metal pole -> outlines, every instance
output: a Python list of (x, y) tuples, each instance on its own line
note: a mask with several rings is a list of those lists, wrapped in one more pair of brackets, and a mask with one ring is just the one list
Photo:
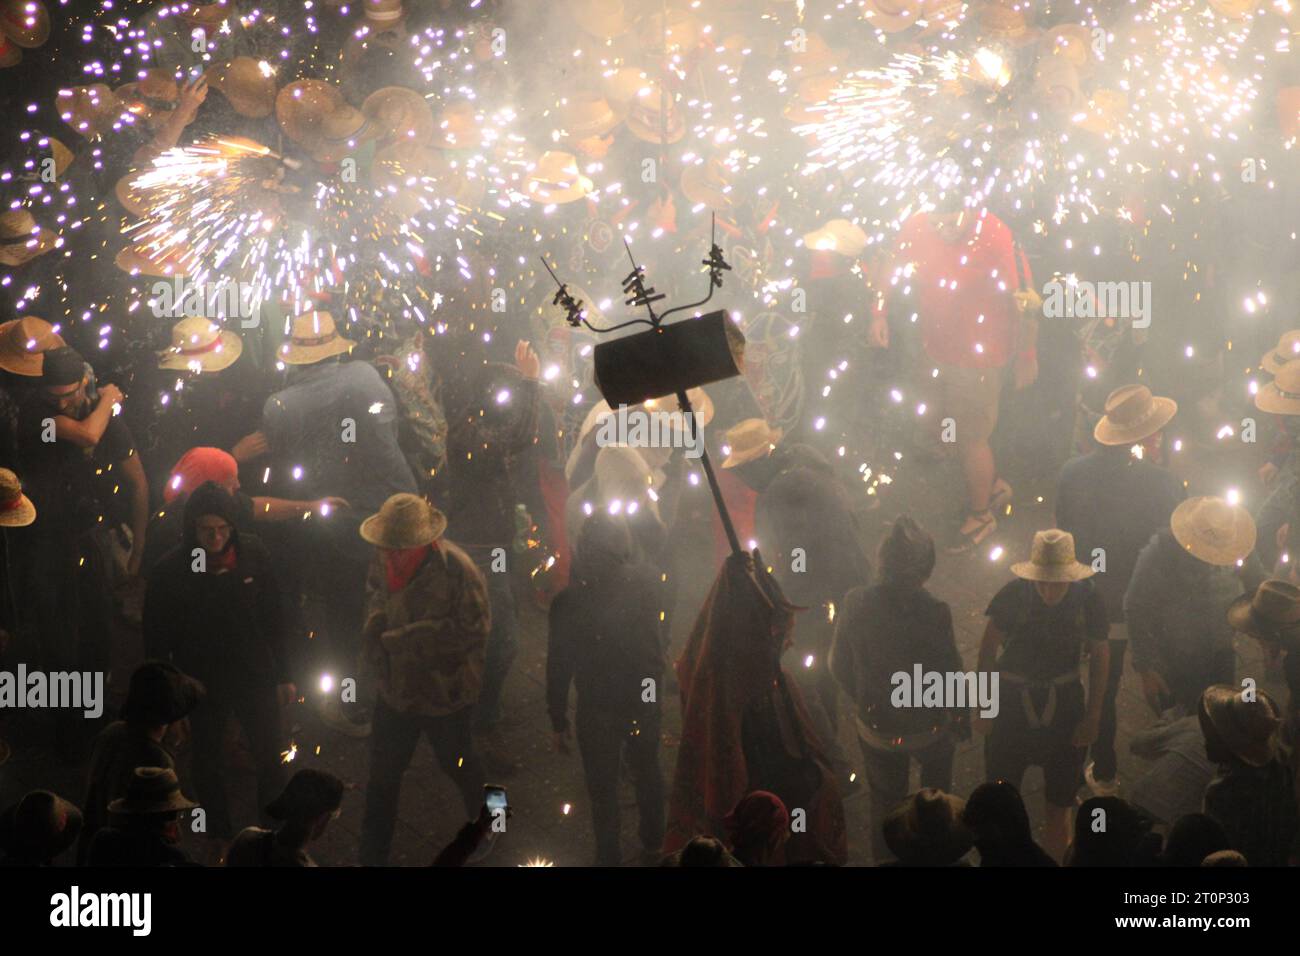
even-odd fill
[(724, 500), (708, 455), (707, 447), (701, 441), (690, 401), (686, 391), (680, 389), (676, 394), (679, 406), (690, 425), (693, 442), (697, 443), (701, 450), (701, 460), (711, 492), (733, 554), (744, 554)]

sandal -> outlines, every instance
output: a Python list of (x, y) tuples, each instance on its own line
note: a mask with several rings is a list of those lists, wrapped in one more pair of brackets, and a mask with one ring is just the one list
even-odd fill
[(995, 480), (989, 499), (989, 509), (995, 512), (1005, 513), (1005, 509), (1009, 507), (1012, 501), (1013, 493), (1012, 487), (1000, 477)]
[(975, 519), (980, 523), (969, 531), (962, 531), (959, 527), (953, 543), (946, 548), (948, 554), (960, 554), (969, 552), (975, 549), (997, 529), (997, 522), (991, 510), (987, 509), (981, 512), (971, 512), (967, 514), (967, 519)]

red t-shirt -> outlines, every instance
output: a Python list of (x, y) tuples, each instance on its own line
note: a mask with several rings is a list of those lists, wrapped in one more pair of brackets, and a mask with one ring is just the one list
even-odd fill
[[(931, 225), (928, 213), (919, 213), (909, 219), (900, 232), (895, 256), (884, 275), (883, 294), (876, 302), (874, 314), (885, 315), (888, 293), (911, 286), (915, 297), (925, 351), (934, 362), (969, 368), (1000, 368), (1007, 364), (1013, 351), (1017, 329), (1013, 294), (1018, 287), (1012, 231), (990, 211), (966, 225), (965, 237), (955, 242), (946, 242)], [(1028, 263), (1021, 250), (1020, 256), (1026, 288), (1034, 287)], [(909, 276), (902, 274), (909, 263), (913, 267)]]

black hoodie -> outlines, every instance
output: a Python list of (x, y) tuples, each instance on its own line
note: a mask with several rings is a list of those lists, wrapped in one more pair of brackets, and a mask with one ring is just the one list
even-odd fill
[[(170, 661), (207, 685), (212, 697), (272, 687), (290, 680), (281, 596), (268, 552), (254, 535), (240, 535), (238, 507), (234, 497), (211, 481), (194, 490), (185, 505), (183, 543), (163, 556), (149, 575), (143, 613), (143, 628), (147, 656)], [(196, 571), (197, 519), (202, 515), (219, 515), (232, 525), (229, 546), (237, 555), (234, 570), (217, 574), (218, 556), (206, 555), (207, 571)]]

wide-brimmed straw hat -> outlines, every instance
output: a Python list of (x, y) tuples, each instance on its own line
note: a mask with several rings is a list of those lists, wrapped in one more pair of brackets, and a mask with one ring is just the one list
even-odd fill
[(1226, 18), (1233, 20), (1240, 20), (1260, 6), (1259, 0), (1209, 0), (1209, 4), (1213, 10)]
[(458, 100), (444, 105), (439, 111), (430, 141), (432, 145), (442, 149), (474, 149), (483, 144), (482, 128), (472, 102), (465, 100)]
[(630, 101), (625, 122), (628, 129), (640, 140), (656, 144), (672, 144), (678, 142), (686, 136), (685, 120), (671, 93), (667, 97), (666, 112), (662, 109), (663, 105), (660, 85), (652, 83), (645, 90)]
[(216, 372), (232, 366), (242, 353), (242, 340), (239, 335), (222, 327), (208, 318), (198, 317), (190, 317), (179, 320), (172, 328), (172, 346), (160, 352), (159, 368), (169, 370), (187, 370), (203, 372)]
[(341, 336), (338, 331), (333, 317), (329, 312), (317, 310), (300, 315), (293, 319), (290, 340), (281, 347), (278, 358), (289, 365), (307, 365), (316, 363), (337, 355), (345, 354), (351, 351), (355, 343)]
[(7, 210), (0, 214), (0, 265), (17, 267), (57, 247), (57, 238), (52, 231), (40, 228), (33, 214), (25, 208)]
[(74, 804), (47, 790), (36, 790), (27, 793), (23, 798), (0, 813), (0, 849), (20, 859), (40, 863), (58, 856), (76, 843), (83, 825), (83, 814)]
[(1201, 496), (1187, 499), (1178, 505), (1171, 517), (1171, 529), (1175, 538), (1184, 549), (1200, 560), (1216, 566), (1233, 566), (1242, 561), (1253, 551), (1256, 539), (1255, 523), (1246, 509), (1215, 496)]
[(451, 200), (467, 207), (475, 207), (484, 200), (487, 185), (480, 179), (472, 179), (448, 160), (446, 154), (432, 147), (422, 146), (412, 142), (397, 141), (377, 151), (371, 169), (372, 181), (384, 190), (389, 202), (406, 218), (419, 213), (426, 199)]
[(301, 146), (313, 146), (319, 138), (324, 119), (345, 103), (338, 88), (324, 81), (315, 79), (301, 79), (287, 85), (276, 94), (275, 113), (278, 121), (286, 136)]
[(722, 464), (722, 468), (729, 469), (766, 456), (773, 450), (783, 437), (783, 430), (772, 426), (763, 418), (751, 418), (740, 421), (725, 432), (723, 438), (724, 448), (728, 453)]
[(643, 52), (650, 55), (677, 54), (685, 55), (694, 48), (699, 41), (701, 30), (700, 23), (691, 11), (681, 6), (668, 6), (666, 13), (657, 3), (651, 11), (638, 19), (635, 24), (635, 34), (638, 44)]
[(402, 0), (364, 0), (363, 13), (365, 19), (381, 27), (390, 26), (402, 20), (406, 14)]
[(208, 3), (192, 3), (179, 14), (192, 27), (201, 27), (210, 32), (217, 30), (225, 20), (239, 13), (233, 7), (229, 0), (214, 0)]
[(145, 69), (138, 78), (117, 87), (113, 91), (122, 103), (126, 112), (148, 123), (151, 128), (156, 128), (166, 122), (179, 104), (180, 94), (180, 84), (172, 74), (164, 69)]
[(1277, 643), (1300, 649), (1300, 588), (1284, 580), (1270, 579), (1261, 583), (1253, 595), (1242, 595), (1229, 606), (1226, 619), (1234, 630), (1268, 642)]
[(963, 20), (967, 5), (963, 0), (925, 0), (918, 22), (924, 23), (924, 29), (918, 34), (918, 38), (926, 37), (945, 29), (950, 24), (959, 23)]
[(30, 49), (40, 47), (48, 40), (51, 28), (49, 12), (40, 0), (0, 0), (0, 32), (17, 46)]
[(866, 233), (858, 226), (846, 219), (832, 219), (802, 238), (807, 249), (814, 251), (831, 251), (848, 258), (859, 256), (866, 247), (868, 240)]
[(1264, 371), (1275, 375), (1286, 365), (1300, 357), (1300, 330), (1290, 330), (1281, 335), (1275, 348), (1269, 350), (1260, 360), (1260, 364)]
[(1281, 712), (1273, 698), (1263, 690), (1255, 690), (1253, 700), (1247, 700), (1242, 688), (1227, 684), (1214, 684), (1204, 690), (1201, 699), (1201, 706), (1222, 743), (1240, 760), (1250, 766), (1260, 767), (1269, 763), (1278, 754), (1279, 732), (1282, 725)]
[(67, 345), (49, 322), (33, 316), (26, 316), (0, 324), (0, 368), (11, 373), (28, 377), (39, 377), (42, 373), (44, 352)]
[(863, 5), (867, 12), (867, 22), (889, 33), (899, 32), (913, 26), (923, 15), (923, 5), (920, 0), (867, 0)]
[(1177, 404), (1173, 399), (1153, 396), (1149, 388), (1143, 385), (1124, 385), (1112, 391), (1106, 400), (1104, 414), (1094, 428), (1094, 438), (1100, 444), (1110, 446), (1135, 444), (1157, 433), (1169, 423), (1177, 412)]
[(693, 204), (701, 204), (714, 211), (725, 212), (731, 209), (735, 203), (731, 193), (731, 170), (721, 158), (715, 157), (685, 167), (681, 175), (680, 184), (683, 195)]
[(1015, 563), (1010, 568), (1014, 575), (1025, 580), (1048, 583), (1067, 583), (1083, 580), (1092, 576), (1094, 572), (1091, 567), (1076, 561), (1074, 539), (1071, 533), (1058, 529), (1049, 529), (1035, 532), (1029, 561)]
[(1255, 405), (1259, 410), (1270, 413), (1284, 415), (1300, 415), (1300, 362), (1291, 362), (1278, 368), (1273, 381), (1261, 387), (1255, 396)]
[(557, 126), (570, 142), (608, 134), (620, 124), (623, 118), (606, 97), (595, 91), (575, 91), (566, 97), (565, 101), (557, 111), (556, 120)]
[(142, 275), (157, 278), (183, 277), (196, 266), (190, 258), (189, 248), (174, 247), (161, 252), (148, 244), (138, 244), (124, 247), (115, 255), (114, 262), (119, 269), (132, 275)]
[(164, 814), (183, 811), (195, 808), (199, 805), (187, 799), (183, 794), (175, 771), (169, 768), (151, 767), (137, 767), (128, 783), (125, 796), (111, 801), (108, 807), (110, 814), (125, 816)]
[(974, 836), (961, 820), (966, 801), (934, 788), (924, 788), (906, 799), (886, 816), (882, 825), (885, 842), (891, 852), (903, 863), (936, 866), (950, 865), (966, 854), (974, 844)]
[(118, 122), (125, 109), (124, 104), (107, 85), (100, 83), (84, 86), (79, 86), (59, 91), (56, 103), (61, 119), (88, 139), (104, 135)]
[(388, 498), (381, 507), (378, 513), (367, 518), (361, 524), (359, 530), (360, 536), (369, 543), (381, 548), (396, 550), (414, 548), (433, 543), (441, 537), (447, 526), (447, 519), (441, 511), (419, 496), (411, 493), (399, 493)]
[(306, 145), (308, 154), (315, 160), (322, 163), (338, 163), (358, 149), (364, 143), (378, 137), (378, 129), (371, 124), (363, 112), (347, 104), (343, 103), (323, 118), (319, 127), (319, 134), (314, 141)]
[(979, 25), (981, 34), (989, 39), (1015, 46), (1024, 46), (1037, 40), (1038, 33), (1030, 28), (1024, 12), (998, 3), (990, 3), (981, 10), (979, 16)]
[(273, 69), (269, 64), (249, 56), (237, 56), (214, 73), (212, 83), (227, 99), (236, 113), (245, 117), (258, 119), (267, 117), (276, 109), (277, 83)]
[(593, 182), (581, 173), (575, 155), (560, 151), (546, 151), (538, 160), (534, 167), (528, 174), (525, 184), (525, 190), (532, 199), (543, 204), (563, 204), (580, 200), (591, 194), (595, 188)]
[(8, 469), (0, 468), (0, 527), (22, 527), (32, 524), (36, 517), (36, 510), (32, 502), (22, 492), (21, 483), (16, 474)]
[(139, 173), (128, 173), (117, 181), (114, 189), (115, 197), (120, 205), (131, 215), (138, 218), (144, 218), (149, 214), (150, 206), (149, 202), (148, 191), (132, 184), (134, 180), (139, 177)]
[(434, 134), (435, 122), (428, 101), (417, 91), (401, 86), (388, 86), (377, 90), (369, 95), (362, 105), (362, 112), (367, 116), (379, 137), (387, 142), (405, 141), (428, 146)]

